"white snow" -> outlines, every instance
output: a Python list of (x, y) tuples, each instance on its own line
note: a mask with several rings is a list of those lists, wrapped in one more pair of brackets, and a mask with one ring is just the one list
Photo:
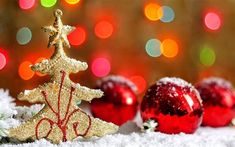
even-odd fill
[(1, 115), (3, 116), (4, 114), (4, 117), (8, 117), (12, 116), (12, 115), (17, 113), (15, 109), (14, 110), (15, 105), (14, 100), (9, 94), (9, 91), (7, 90), (0, 89), (0, 117)]
[(208, 85), (213, 84), (213, 83), (225, 88), (232, 88), (232, 84), (228, 81), (224, 79), (217, 77), (209, 77), (211, 78), (207, 78), (203, 80), (202, 79), (202, 84), (204, 84)]
[(181, 87), (193, 87), (191, 84), (180, 78), (172, 77), (164, 77), (166, 78), (162, 78), (158, 81), (157, 82), (156, 84), (158, 85), (159, 84), (163, 84), (172, 83), (177, 85)]
[(130, 121), (121, 126), (119, 130), (116, 134), (110, 135), (105, 136), (100, 138), (96, 137), (89, 140), (84, 140), (86, 139), (79, 138), (73, 141), (63, 142), (57, 145), (53, 144), (48, 141), (44, 139), (38, 140), (34, 142), (30, 143), (14, 144), (2, 144), (1, 147), (235, 147), (235, 128), (229, 127), (218, 128), (202, 127), (197, 130), (194, 134), (186, 134), (182, 133), (174, 135), (165, 134), (158, 132), (147, 132), (145, 133), (140, 131), (140, 127), (135, 124), (141, 125), (141, 120), (138, 112), (138, 114), (135, 119), (136, 123)]
[(102, 79), (103, 80), (98, 80), (97, 83), (98, 86), (102, 86), (100, 85), (104, 82), (108, 82), (108, 85), (111, 89), (113, 85), (112, 86), (112, 81), (114, 81), (118, 83), (127, 85), (128, 86), (135, 92), (137, 92), (137, 88), (135, 84), (133, 82), (126, 78), (122, 76), (113, 75), (109, 75), (111, 76), (108, 76)]
[(19, 124), (19, 121), (11, 118), (13, 115), (17, 114), (15, 107), (14, 99), (10, 96), (8, 90), (6, 90), (0, 89), (0, 140), (3, 137), (7, 136), (8, 131), (6, 130), (9, 128)]
[(75, 141), (69, 142), (61, 143), (57, 145), (52, 144), (44, 139), (30, 143), (15, 145), (5, 144), (1, 147), (11, 147), (15, 146), (22, 147), (57, 147), (55, 146), (64, 147), (235, 147), (235, 128), (231, 128), (227, 127), (223, 128), (209, 128), (207, 127), (203, 128), (199, 128), (197, 132), (193, 134), (187, 134), (181, 133), (176, 135), (172, 135), (164, 134), (159, 132), (155, 132), (143, 133), (139, 131), (138, 127), (136, 127), (134, 123), (129, 122), (120, 128), (123, 131), (113, 135), (108, 135), (101, 138), (94, 138), (90, 140), (79, 139)]

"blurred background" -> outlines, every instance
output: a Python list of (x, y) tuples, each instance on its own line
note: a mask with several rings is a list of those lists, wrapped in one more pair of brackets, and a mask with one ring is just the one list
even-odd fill
[[(60, 0), (0, 0), (0, 7), (0, 88), (9, 89), (12, 96), (16, 97), (18, 93), (26, 89), (31, 89), (49, 80), (49, 77), (30, 70), (29, 66), (51, 56), (54, 49), (46, 47), (48, 42), (48, 35), (41, 30), (41, 26), (50, 25), (54, 22), (53, 11), (58, 8), (62, 9), (64, 14), (63, 19), (64, 24), (76, 26), (76, 30), (68, 36), (72, 48), (66, 49), (65, 50), (69, 57), (88, 62), (89, 70), (70, 76), (72, 80), (88, 87), (94, 87), (96, 80), (111, 74), (120, 75), (127, 77), (137, 84), (139, 94), (142, 95), (148, 86), (154, 83), (157, 79), (167, 76), (173, 76), (180, 77), (190, 82), (194, 83), (205, 77), (212, 76), (219, 76), (227, 79), (234, 83), (235, 79), (234, 75), (235, 71), (235, 45), (234, 41), (235, 35), (235, 0), (183, 0), (179, 1), (171, 0), (140, 0), (136, 1), (130, 0)], [(18, 102), (19, 106), (24, 103)]]

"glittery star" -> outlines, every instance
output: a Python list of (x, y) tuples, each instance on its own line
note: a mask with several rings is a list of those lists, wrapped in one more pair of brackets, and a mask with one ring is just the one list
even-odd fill
[(63, 14), (61, 10), (57, 9), (54, 14), (55, 18), (55, 22), (54, 22), (53, 26), (46, 26), (41, 28), (44, 30), (44, 31), (49, 33), (49, 39), (48, 48), (52, 46), (52, 45), (56, 45), (57, 46), (61, 43), (65, 46), (69, 48), (70, 48), (70, 46), (69, 42), (66, 36), (76, 28), (68, 25), (63, 25), (61, 18), (62, 14)]

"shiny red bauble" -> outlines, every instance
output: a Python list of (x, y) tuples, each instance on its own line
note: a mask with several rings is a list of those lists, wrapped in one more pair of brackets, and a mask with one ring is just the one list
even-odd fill
[(219, 78), (212, 77), (203, 80), (197, 84), (196, 83), (196, 87), (200, 94), (203, 101), (204, 113), (202, 125), (207, 126), (216, 127), (220, 127), (225, 126), (230, 124), (233, 118), (235, 118), (235, 94), (232, 85), (227, 81), (223, 79)]
[[(155, 84), (150, 87), (147, 91), (145, 95), (141, 104), (141, 116), (143, 120), (144, 124), (153, 121), (157, 122), (155, 128), (154, 126), (154, 131), (158, 131), (170, 134), (174, 134), (182, 132), (187, 133), (191, 133), (195, 132), (198, 127), (200, 126), (202, 119), (203, 110), (201, 101), (200, 96), (195, 88), (190, 84), (183, 80), (179, 78), (162, 78)], [(147, 124), (144, 127), (145, 130), (149, 129)]]
[(109, 76), (105, 78), (104, 78), (97, 82), (97, 83), (96, 89), (100, 89), (104, 92), (104, 96), (98, 99), (93, 99), (91, 105), (91, 112), (92, 112), (94, 116), (106, 121), (111, 122), (112, 122), (117, 125), (121, 125), (129, 120), (131, 120), (135, 117), (138, 107), (137, 97), (135, 93), (137, 89), (135, 85), (129, 80), (123, 77), (119, 76)]

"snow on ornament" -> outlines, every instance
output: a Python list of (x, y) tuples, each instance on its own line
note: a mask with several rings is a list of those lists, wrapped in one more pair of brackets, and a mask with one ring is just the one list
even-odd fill
[(203, 101), (204, 113), (202, 125), (207, 126), (216, 127), (220, 127), (229, 125), (230, 123), (232, 124), (234, 123), (233, 119), (235, 118), (235, 93), (233, 87), (230, 82), (218, 77), (212, 77), (205, 79), (195, 85), (200, 94)]
[(137, 97), (136, 95), (137, 89), (136, 85), (129, 80), (121, 76), (109, 76), (102, 79), (97, 82), (96, 88), (100, 89), (104, 92), (104, 96), (100, 99), (94, 99), (91, 104), (91, 110), (94, 116), (110, 122), (112, 122), (118, 125), (122, 125), (123, 124), (129, 120), (132, 120), (135, 116), (137, 111), (138, 106)]
[(143, 120), (143, 129), (147, 131), (152, 130), (170, 134), (174, 134), (182, 132), (187, 133), (194, 133), (201, 123), (203, 111), (201, 98), (197, 91), (192, 85), (185, 81), (179, 78), (162, 78), (149, 88), (143, 98), (141, 105), (141, 116)]

